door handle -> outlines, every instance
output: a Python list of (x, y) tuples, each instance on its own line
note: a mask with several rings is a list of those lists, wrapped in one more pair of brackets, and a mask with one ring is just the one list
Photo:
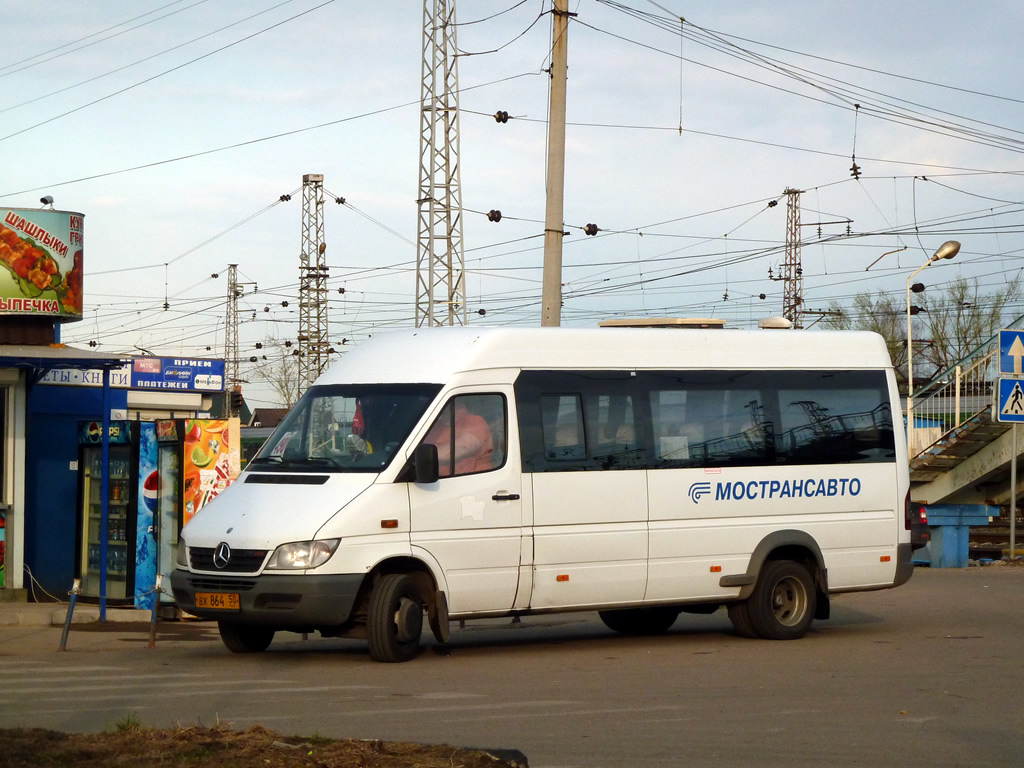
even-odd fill
[(504, 493), (500, 492), (493, 495), (491, 499), (497, 501), (508, 500), (520, 500), (520, 495), (516, 493)]

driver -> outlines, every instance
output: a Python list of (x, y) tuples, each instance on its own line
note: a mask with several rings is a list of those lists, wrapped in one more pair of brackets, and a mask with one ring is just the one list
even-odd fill
[[(454, 400), (454, 441), (452, 437), (452, 422), (447, 407), (425, 438), (425, 442), (437, 445), (440, 476), (460, 475), (489, 470), (493, 468), (493, 440), (490, 428), (486, 420), (479, 415), (469, 411), (461, 397)], [(454, 473), (452, 469), (452, 451), (454, 447)]]

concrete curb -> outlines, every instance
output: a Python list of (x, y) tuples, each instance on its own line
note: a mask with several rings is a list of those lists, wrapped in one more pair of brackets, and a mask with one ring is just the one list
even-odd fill
[[(0, 626), (63, 626), (66, 620), (68, 607), (66, 604), (51, 603), (19, 603), (10, 602), (0, 604)], [(150, 611), (127, 608), (107, 608), (105, 618), (107, 623), (145, 623), (151, 621), (152, 615)], [(100, 619), (99, 606), (76, 604), (72, 619), (72, 625), (98, 623)]]

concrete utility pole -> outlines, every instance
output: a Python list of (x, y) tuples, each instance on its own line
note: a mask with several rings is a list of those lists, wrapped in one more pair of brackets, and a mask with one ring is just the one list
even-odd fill
[(459, 148), (458, 81), (455, 0), (424, 0), (422, 69), (420, 157), (420, 182), (418, 200), (417, 264), (416, 277), (416, 327), (465, 324), (467, 314), (465, 293)]
[(303, 178), (302, 241), (300, 258), (298, 361), (298, 388), (300, 397), (328, 366), (329, 362), (327, 281), (328, 269), (325, 259), (326, 244), (324, 240), (324, 198), (322, 174), (305, 174)]
[(562, 295), (561, 289), (562, 269), (563, 211), (565, 161), (565, 137), (568, 25), (569, 19), (568, 0), (554, 0), (552, 15), (552, 49), (546, 193), (546, 201), (542, 295), (542, 326), (560, 326)]

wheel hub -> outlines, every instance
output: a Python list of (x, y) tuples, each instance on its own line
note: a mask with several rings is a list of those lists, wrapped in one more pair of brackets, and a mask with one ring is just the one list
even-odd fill
[(396, 630), (396, 639), (401, 643), (418, 640), (422, 632), (423, 618), (423, 611), (422, 606), (413, 600), (403, 597), (400, 601), (395, 612), (394, 618)]

